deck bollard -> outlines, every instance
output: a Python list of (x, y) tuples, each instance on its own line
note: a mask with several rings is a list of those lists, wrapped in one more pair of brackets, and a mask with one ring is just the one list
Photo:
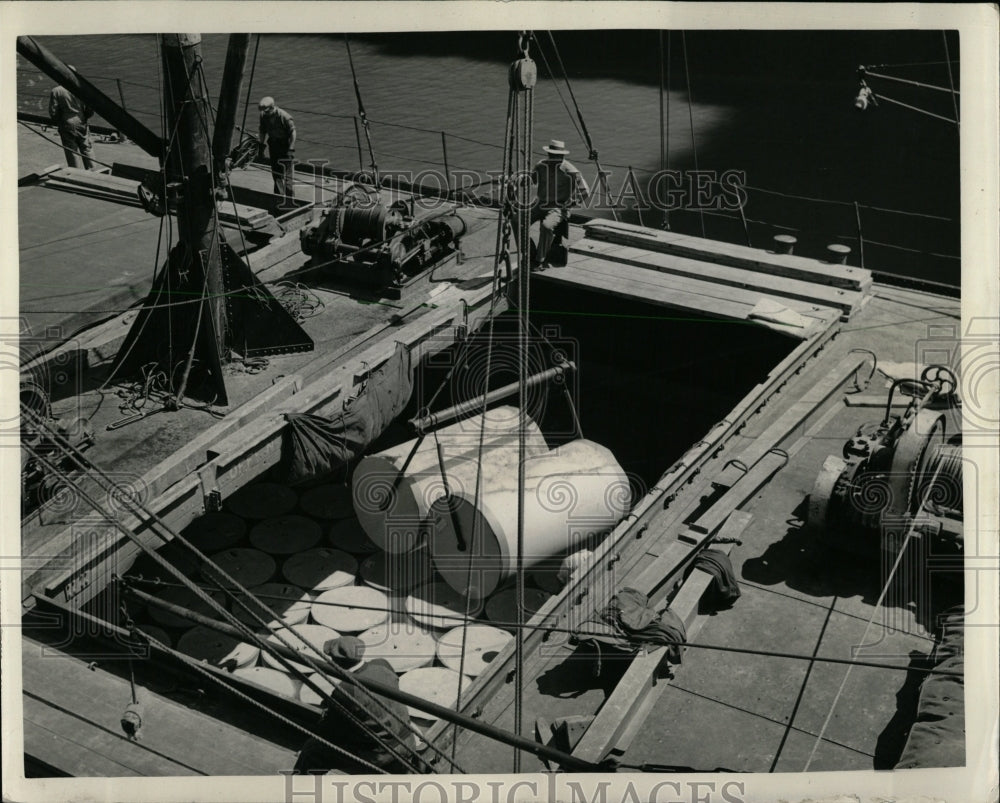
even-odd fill
[(782, 254), (792, 254), (798, 238), (788, 234), (778, 234), (773, 237), (774, 247), (775, 253)]
[(846, 264), (848, 256), (851, 251), (851, 247), (841, 244), (831, 244), (827, 246), (827, 262), (834, 264)]

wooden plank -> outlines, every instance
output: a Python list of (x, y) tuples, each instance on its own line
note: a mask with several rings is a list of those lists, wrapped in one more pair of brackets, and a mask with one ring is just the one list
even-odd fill
[[(120, 728), (120, 715), (131, 699), (128, 681), (101, 670), (90, 672), (86, 663), (25, 637), (22, 651), (23, 671), (22, 680), (26, 708), (37, 726), (71, 736), (78, 746), (71, 760), (82, 761), (82, 750), (96, 763), (113, 759), (134, 771), (119, 774), (161, 775), (245, 775), (268, 774), (294, 766), (295, 753), (141, 687), (137, 691), (146, 719), (141, 732), (143, 738), (136, 742), (128, 740)], [(51, 753), (38, 756), (47, 763), (65, 770), (62, 756)], [(50, 742), (49, 749), (60, 745)]]
[[(661, 664), (665, 655), (665, 648), (659, 647), (639, 655), (634, 659), (572, 752), (574, 756), (596, 762), (602, 761), (612, 749), (619, 755), (625, 751), (669, 681), (659, 677)], [(701, 628), (696, 626), (700, 601), (712, 580), (712, 575), (699, 569), (694, 569), (670, 604), (670, 608), (684, 621), (687, 631), (687, 640), (693, 640)], [(748, 512), (736, 511), (729, 516), (719, 535), (726, 538), (738, 538), (752, 517)], [(726, 554), (731, 553), (734, 543), (724, 543), (715, 548)]]
[[(667, 282), (657, 281), (649, 276), (649, 271), (599, 260), (589, 259), (576, 262), (563, 268), (549, 270), (538, 275), (532, 280), (575, 286), (607, 293), (614, 296), (627, 299), (637, 299), (668, 308), (697, 313), (715, 318), (729, 318), (737, 320), (746, 320), (753, 305), (729, 301), (716, 297), (692, 293), (670, 287)], [(624, 266), (629, 270), (619, 270)]]
[[(710, 317), (746, 321), (802, 339), (810, 337), (816, 328), (840, 317), (839, 310), (787, 299), (773, 298), (760, 293), (664, 274), (633, 266), (594, 257), (585, 258), (577, 257), (567, 267), (547, 270), (533, 279), (582, 288), (631, 300), (639, 300), (659, 306), (691, 312)], [(768, 298), (802, 315), (807, 323), (803, 327), (786, 325), (773, 321), (749, 317), (757, 303)]]
[(844, 265), (823, 263), (800, 256), (777, 254), (744, 246), (605, 220), (594, 220), (585, 224), (587, 237), (605, 240), (712, 262), (795, 278), (847, 289), (865, 291), (872, 285), (872, 279), (870, 271)]
[(860, 305), (862, 293), (792, 278), (782, 277), (747, 269), (717, 264), (630, 246), (610, 244), (610, 248), (597, 249), (595, 241), (585, 240), (570, 245), (570, 253), (589, 255), (596, 254), (605, 259), (639, 267), (645, 267), (666, 273), (714, 282), (738, 288), (757, 290), (772, 296), (787, 298), (820, 306), (836, 308), (849, 315)]
[[(775, 422), (759, 435), (755, 436), (751, 444), (739, 456), (739, 460), (746, 466), (752, 465), (769, 450), (777, 446), (795, 430), (824, 403), (868, 363), (868, 358), (854, 353), (843, 358), (837, 366), (807, 390), (803, 396), (789, 407)], [(736, 464), (729, 463), (712, 480), (712, 485), (718, 488), (732, 486), (744, 472)]]
[[(78, 720), (25, 694), (23, 706), (23, 751), (26, 756), (42, 761), (58, 770), (74, 777), (128, 777), (141, 776), (141, 772), (100, 744), (94, 744), (87, 729)], [(176, 765), (170, 764), (164, 775), (184, 774)], [(64, 734), (74, 734), (73, 738)]]
[[(575, 255), (567, 267), (583, 267), (616, 276), (619, 272), (635, 281), (651, 283), (655, 285), (677, 289), (711, 299), (742, 304), (752, 309), (762, 300), (768, 299), (804, 315), (817, 318), (825, 317), (832, 308), (808, 301), (801, 301), (773, 296), (764, 292), (721, 284), (711, 281), (660, 271), (654, 271), (642, 264), (627, 263), (611, 258), (609, 254), (587, 256)], [(560, 273), (567, 268), (556, 268), (539, 274), (544, 277), (552, 273)], [(658, 272), (662, 278), (659, 282), (655, 277)]]

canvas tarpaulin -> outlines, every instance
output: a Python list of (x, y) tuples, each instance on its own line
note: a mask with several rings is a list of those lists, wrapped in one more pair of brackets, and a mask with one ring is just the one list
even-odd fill
[[(934, 767), (965, 766), (964, 677), (941, 675), (928, 675), (921, 686), (916, 719), (895, 769), (908, 769)], [(958, 606), (943, 615), (941, 638), (935, 648), (933, 662), (938, 668), (962, 672), (964, 667), (964, 607)]]
[(340, 414), (329, 417), (307, 414), (287, 414), (288, 434), (285, 444), (285, 459), (288, 483), (295, 484), (326, 477), (341, 471), (353, 460), (361, 456), (367, 448), (406, 407), (412, 392), (411, 354), (404, 344), (398, 344), (393, 356), (369, 376), (355, 395), (346, 401)]
[(582, 625), (572, 637), (578, 644), (593, 647), (597, 652), (598, 662), (595, 674), (600, 675), (601, 649), (610, 649), (624, 653), (633, 654), (643, 647), (666, 646), (666, 658), (672, 663), (680, 663), (680, 644), (686, 639), (686, 629), (683, 622), (669, 607), (659, 613), (649, 604), (648, 596), (635, 589), (626, 587), (614, 596), (604, 610), (597, 612)]

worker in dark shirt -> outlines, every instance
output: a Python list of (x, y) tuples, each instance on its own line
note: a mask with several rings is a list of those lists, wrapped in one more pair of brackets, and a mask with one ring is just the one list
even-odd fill
[(562, 141), (552, 140), (542, 149), (549, 155), (534, 166), (533, 177), (537, 192), (537, 201), (531, 211), (531, 222), (540, 221), (538, 242), (532, 267), (547, 268), (551, 249), (568, 235), (569, 210), (587, 200), (590, 190), (580, 171), (564, 157), (570, 152)]
[[(92, 160), (93, 146), (90, 138), (88, 121), (93, 111), (81, 100), (64, 87), (56, 86), (51, 90), (49, 102), (49, 117), (58, 128), (67, 164), (75, 168), (83, 167), (89, 171), (95, 167)], [(75, 72), (75, 68), (68, 64), (70, 70)]]
[(291, 115), (276, 106), (273, 97), (263, 97), (259, 104), (260, 119), (259, 130), (259, 137), (261, 156), (266, 145), (269, 155), (273, 181), (274, 193), (290, 201), (294, 196), (293, 182), (294, 174), (293, 168), (296, 134), (294, 121)]
[[(343, 681), (331, 692), (340, 704), (348, 709), (372, 734), (367, 733), (337, 706), (328, 706), (315, 730), (317, 735), (376, 766), (396, 774), (409, 771), (385, 746), (389, 745), (401, 756), (419, 764), (420, 760), (413, 755), (416, 739), (408, 727), (409, 715), (407, 708), (400, 703), (382, 697), (378, 698), (391, 714), (374, 704), (369, 693), (356, 685)], [(334, 750), (316, 738), (310, 737), (299, 752), (295, 767), (297, 773), (337, 770), (355, 774), (372, 774), (372, 769), (347, 755)], [(399, 688), (398, 677), (388, 662), (383, 659), (373, 659), (355, 672), (355, 676)]]

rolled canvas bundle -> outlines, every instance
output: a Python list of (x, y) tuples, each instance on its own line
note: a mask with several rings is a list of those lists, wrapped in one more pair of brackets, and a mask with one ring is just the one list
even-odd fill
[[(526, 460), (524, 501), (525, 569), (554, 556), (571, 551), (612, 528), (628, 511), (631, 498), (627, 476), (610, 451), (594, 442), (581, 439)], [(432, 504), (428, 520), (434, 566), (447, 583), (459, 593), (474, 598), (486, 597), (514, 573), (517, 565), (518, 477), (516, 459), (505, 472), (485, 474), (478, 501), (473, 493), (453, 491), (450, 501), (442, 498)]]
[[(482, 436), (482, 474), (479, 484), (486, 482), (487, 475), (506, 475), (512, 466), (516, 475), (518, 455), (520, 416), (517, 407), (502, 406), (428, 434), (421, 440), (412, 440), (361, 460), (355, 470), (353, 482), (353, 501), (358, 520), (370, 539), (386, 551), (399, 553), (412, 549), (419, 541), (423, 524), (434, 501), (444, 495), (446, 486), (449, 492), (474, 495), (479, 469), (480, 430), (484, 429)], [(529, 456), (544, 454), (548, 448), (538, 425), (529, 418), (526, 427), (526, 451)], [(438, 449), (443, 457), (444, 479)]]

